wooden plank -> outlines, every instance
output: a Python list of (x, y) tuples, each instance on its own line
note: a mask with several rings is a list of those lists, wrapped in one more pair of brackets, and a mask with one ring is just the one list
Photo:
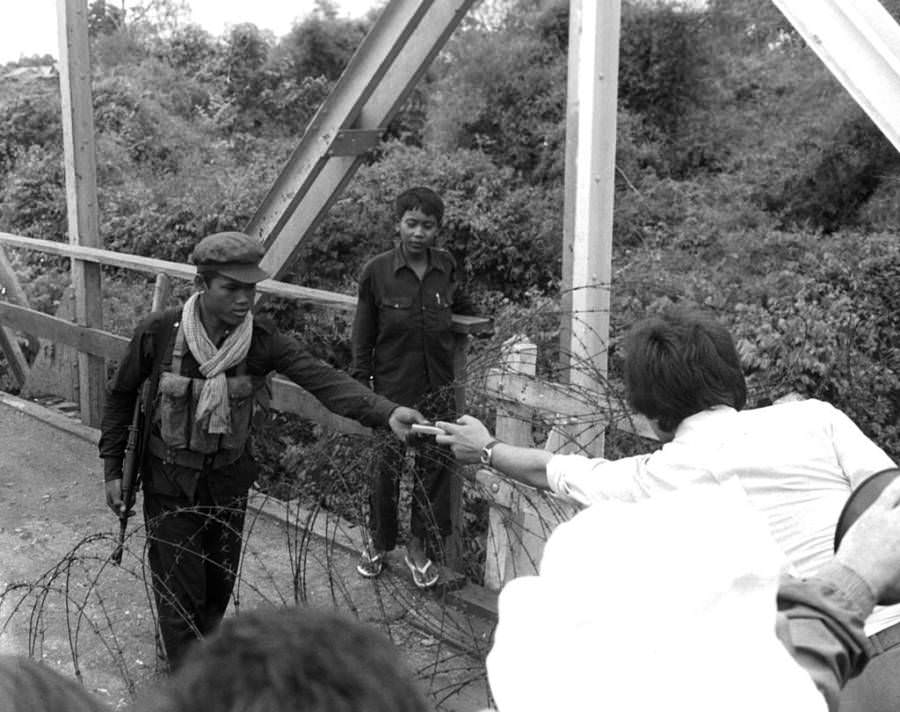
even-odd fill
[[(7, 301), (24, 306), (29, 306), (29, 301), (12, 266), (4, 250), (0, 247), (0, 287)], [(32, 335), (26, 335), (30, 348), (33, 353), (37, 353), (40, 349), (40, 343), (38, 339)]]
[[(494, 506), (490, 507), (484, 575), (484, 586), (497, 591), (516, 573), (517, 549), (530, 543), (521, 541), (521, 512), (515, 490), (506, 482), (494, 481), (489, 484)], [(519, 375), (525, 378), (533, 378), (536, 372), (537, 346), (526, 340), (518, 340), (514, 336), (502, 345), (503, 374)], [(529, 447), (533, 445), (530, 417), (520, 418), (503, 414), (498, 411), (495, 428), (495, 436), (503, 442)]]
[(17, 336), (14, 331), (5, 327), (0, 329), (0, 349), (5, 355), (10, 374), (19, 386), (25, 385), (29, 371), (29, 365), (19, 345)]
[(560, 326), (559, 349), (560, 376), (564, 382), (568, 380), (569, 354), (572, 335), (571, 331), (573, 262), (574, 226), (576, 183), (574, 179), (578, 162), (578, 146), (577, 135), (579, 123), (578, 71), (579, 66), (583, 0), (569, 0), (569, 23), (568, 46), (565, 161), (564, 184), (563, 229), (561, 259)]
[[(87, 0), (57, 0), (60, 58), (59, 67), (64, 145), (68, 227), (69, 241), (73, 244), (94, 247), (100, 246), (96, 175), (96, 160), (87, 15)], [(72, 265), (72, 283), (74, 288), (77, 323), (90, 328), (102, 328), (102, 295), (100, 266), (75, 260)], [(105, 363), (102, 357), (87, 353), (79, 353), (79, 396), (81, 417), (85, 424), (99, 427), (106, 380)]]
[(493, 319), (484, 317), (454, 314), (452, 316), (453, 331), (458, 334), (470, 334), (474, 335), (485, 334), (491, 332), (493, 328)]
[[(18, 338), (14, 331), (3, 326), (0, 330), (0, 347), (5, 355), (10, 373), (20, 387), (25, 384), (30, 368), (28, 363), (19, 345)], [(0, 294), (9, 298), (14, 302), (27, 303), (27, 299), (16, 275), (4, 251), (0, 247)], [(29, 334), (28, 338), (34, 353), (40, 348), (39, 341)]]
[(165, 309), (171, 293), (171, 285), (169, 277), (164, 274), (158, 274), (155, 282), (153, 295), (151, 305), (151, 311), (153, 312), (166, 310)]
[[(178, 279), (193, 281), (197, 268), (189, 264), (172, 262), (149, 257), (114, 252), (107, 250), (31, 238), (0, 232), (0, 245), (28, 249), (95, 263), (107, 266), (127, 269), (146, 274), (157, 275), (163, 274)], [(353, 296), (295, 285), (271, 279), (267, 279), (257, 284), (257, 291), (345, 312), (355, 312), (356, 300)], [(452, 321), (454, 332), (464, 334), (481, 334), (492, 329), (492, 322), (489, 318), (453, 314)]]
[[(570, 25), (570, 51), (576, 58), (568, 67), (577, 76), (569, 78), (569, 90), (574, 89), (576, 96), (568, 99), (569, 111), (576, 107), (576, 115), (567, 115), (567, 128), (576, 130), (567, 136), (567, 164), (565, 196), (568, 203), (563, 227), (571, 230), (571, 237), (564, 246), (564, 258), (571, 281), (563, 283), (570, 323), (562, 331), (570, 341), (562, 346), (569, 356), (568, 381), (587, 388), (606, 381), (609, 328), (615, 160), (619, 39), (621, 0), (570, 0), (575, 26)], [(603, 453), (603, 431), (599, 428), (589, 428), (574, 434), (585, 451), (597, 457)]]
[(364, 426), (354, 420), (343, 417), (330, 411), (313, 396), (298, 385), (282, 377), (275, 377), (272, 383), (272, 397), (271, 406), (280, 411), (294, 413), (315, 421), (324, 428), (331, 431), (355, 434), (371, 434), (371, 429)]
[(604, 393), (545, 381), (535, 378), (491, 369), (485, 380), (485, 394), (501, 401), (504, 406), (510, 405), (514, 407), (536, 409), (558, 419), (560, 424), (576, 428), (580, 424), (596, 421), (602, 417), (603, 423), (624, 431), (655, 440), (655, 434), (646, 418), (637, 414), (632, 414)]
[(100, 330), (75, 324), (68, 321), (17, 305), (0, 302), (0, 320), (4, 325), (45, 338), (57, 343), (64, 344), (102, 359), (107, 358), (118, 361), (124, 355), (129, 339)]
[[(130, 339), (106, 332), (81, 326), (47, 314), (16, 305), (0, 302), (0, 320), (14, 328), (33, 333), (42, 338), (49, 339), (56, 343), (64, 344), (100, 357), (119, 361), (124, 355)], [(292, 382), (282, 377), (275, 377), (273, 381), (272, 407), (278, 410), (297, 414), (314, 420), (325, 428), (333, 431), (360, 434), (370, 434), (371, 430), (355, 421), (332, 413), (313, 396)]]

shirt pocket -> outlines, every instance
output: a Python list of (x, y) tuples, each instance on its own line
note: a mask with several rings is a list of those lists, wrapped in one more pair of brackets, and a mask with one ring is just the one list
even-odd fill
[(405, 332), (414, 326), (414, 317), (413, 298), (409, 296), (394, 296), (388, 295), (382, 298), (380, 309), (381, 330), (388, 333)]
[(449, 289), (431, 292), (426, 295), (424, 310), (425, 327), (428, 332), (449, 332), (451, 329), (452, 302), (451, 291)]

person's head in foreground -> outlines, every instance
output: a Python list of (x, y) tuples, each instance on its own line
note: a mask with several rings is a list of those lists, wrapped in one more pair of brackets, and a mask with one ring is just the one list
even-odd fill
[(0, 711), (5, 712), (103, 712), (107, 708), (79, 684), (41, 663), (25, 657), (12, 655), (0, 655)]
[(520, 577), (507, 584), (499, 597), (499, 623), (487, 664), (490, 687), (500, 712), (607, 710), (618, 712), (655, 712), (659, 710), (689, 710), (693, 712), (823, 712), (827, 706), (807, 672), (796, 663), (776, 636), (776, 591), (784, 560), (760, 515), (749, 505), (741, 487), (731, 480), (722, 485), (693, 487), (636, 503), (599, 502), (555, 529), (544, 550), (539, 576)]
[(728, 330), (710, 315), (701, 311), (682, 308), (674, 308), (637, 322), (629, 331), (625, 340), (624, 377), (629, 403), (635, 410), (650, 419), (664, 441), (671, 438), (678, 426), (685, 418), (715, 406), (725, 405), (740, 410), (746, 403), (746, 386), (736, 348)]
[(405, 712), (424, 712), (431, 709), (392, 642), (376, 628), (334, 612), (306, 607), (257, 609), (226, 619), (213, 635), (201, 641), (189, 651), (182, 667), (172, 679), (170, 685), (149, 708), (155, 712)]

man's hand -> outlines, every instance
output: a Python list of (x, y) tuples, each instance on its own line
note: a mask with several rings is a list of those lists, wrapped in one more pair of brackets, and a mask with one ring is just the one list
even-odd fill
[(900, 507), (900, 477), (890, 484), (849, 529), (841, 542), (836, 558), (840, 563), (850, 568), (866, 581), (878, 602), (883, 603), (900, 601)]
[(121, 514), (124, 508), (124, 503), (122, 499), (122, 478), (105, 481), (106, 501), (107, 504), (117, 517), (121, 517)]
[(443, 445), (449, 445), (455, 457), (461, 462), (469, 464), (475, 464), (479, 462), (482, 449), (494, 439), (486, 427), (478, 420), (471, 416), (463, 415), (455, 423), (437, 422), (436, 425), (444, 430), (445, 434), (436, 436), (436, 443)]
[(416, 423), (423, 424), (428, 422), (423, 415), (416, 410), (408, 407), (399, 406), (391, 412), (388, 423), (393, 432), (401, 441), (406, 442), (411, 432), (411, 424)]

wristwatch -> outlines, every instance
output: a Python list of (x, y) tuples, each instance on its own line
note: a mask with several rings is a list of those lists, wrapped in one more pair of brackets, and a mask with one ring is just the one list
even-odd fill
[(501, 441), (494, 439), (482, 448), (480, 455), (480, 462), (483, 466), (490, 467), (492, 462), (492, 454), (494, 447)]

